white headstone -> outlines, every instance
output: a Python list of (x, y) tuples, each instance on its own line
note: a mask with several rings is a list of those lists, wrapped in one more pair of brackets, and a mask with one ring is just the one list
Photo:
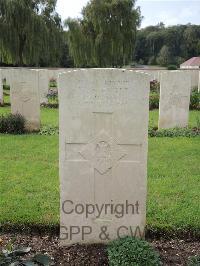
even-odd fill
[(16, 113), (23, 115), (26, 120), (26, 129), (29, 131), (36, 131), (40, 129), (40, 103), (39, 99), (38, 80), (38, 71), (31, 70), (25, 69), (13, 69), (11, 75), (11, 111), (13, 114), (17, 114)]
[(49, 81), (54, 80), (58, 81), (57, 80), (59, 72), (59, 70), (57, 69), (48, 69), (48, 73)]
[(161, 74), (160, 92), (159, 115), (159, 129), (164, 128), (186, 127), (188, 125), (189, 109), (190, 96), (191, 80), (190, 76), (182, 71), (169, 71)]
[(6, 84), (9, 85), (10, 85), (11, 81), (11, 75), (13, 68), (3, 68), (2, 71), (2, 78), (6, 80)]
[(0, 70), (0, 105), (3, 105), (3, 85), (2, 78), (3, 80), (2, 74), (2, 70)]
[(40, 99), (40, 103), (43, 104), (45, 103), (46, 104), (48, 103), (48, 99), (47, 97), (49, 89), (49, 79), (48, 70), (46, 69), (42, 69), (40, 70), (39, 71), (39, 87)]
[(61, 210), (61, 243), (66, 246), (75, 243), (88, 243), (105, 242), (126, 235), (143, 236), (146, 217), (147, 166), (149, 97), (150, 75), (129, 70), (115, 69), (91, 69), (89, 70), (73, 70), (59, 75), (60, 136), (60, 166)]
[(199, 74), (199, 70), (198, 69), (194, 70), (195, 69), (191, 70), (190, 69), (191, 75), (191, 87), (193, 88), (198, 86)]

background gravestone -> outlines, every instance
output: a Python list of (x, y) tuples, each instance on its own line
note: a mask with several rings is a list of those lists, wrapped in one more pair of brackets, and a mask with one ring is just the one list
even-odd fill
[(2, 70), (0, 70), (0, 105), (3, 105), (3, 86), (2, 77), (3, 79), (2, 74)]
[(11, 92), (10, 90), (11, 98), (11, 112), (14, 114), (18, 113), (22, 115), (26, 120), (26, 129), (29, 131), (38, 131), (40, 128), (40, 105), (38, 85), (38, 71), (25, 69), (13, 69), (11, 73)]
[(40, 99), (40, 103), (43, 104), (43, 103), (47, 104), (48, 102), (47, 93), (48, 95), (49, 87), (49, 77), (48, 70), (46, 69), (42, 69), (40, 70), (39, 71), (39, 87)]
[(161, 74), (160, 91), (159, 115), (159, 129), (164, 128), (185, 127), (188, 125), (189, 111), (190, 94), (191, 86), (191, 79), (189, 75), (182, 71), (169, 71)]
[(2, 78), (6, 80), (6, 85), (10, 85), (11, 81), (11, 75), (13, 68), (2, 68)]
[[(59, 75), (60, 133), (60, 166), (61, 210), (61, 241), (63, 245), (67, 245), (79, 242), (84, 243), (105, 242), (123, 235), (134, 235), (141, 236), (144, 232), (146, 212), (146, 186), (147, 164), (148, 118), (149, 108), (149, 97), (150, 75), (129, 70), (109, 69), (92, 69), (71, 71)], [(105, 211), (98, 218), (97, 211), (87, 217), (85, 211), (81, 214), (76, 213), (66, 214), (70, 205), (65, 202), (69, 200), (75, 204), (95, 204), (100, 208), (104, 204), (123, 204), (128, 203), (134, 205), (134, 214), (131, 206), (121, 218), (116, 217), (111, 210)], [(102, 226), (108, 227), (109, 239), (105, 239), (101, 233)], [(80, 234), (86, 230), (88, 234), (85, 238)], [(79, 233), (71, 235), (77, 229)]]

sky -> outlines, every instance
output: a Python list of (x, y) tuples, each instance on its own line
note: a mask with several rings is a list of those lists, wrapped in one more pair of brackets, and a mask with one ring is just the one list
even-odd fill
[[(185, 24), (189, 23), (194, 24), (200, 24), (200, 0), (189, 0), (191, 1), (185, 0), (137, 0), (136, 6), (140, 6), (142, 15), (144, 17), (142, 23), (141, 27), (145, 27), (151, 25), (155, 25), (159, 23), (159, 22), (163, 22), (166, 26), (180, 24)], [(57, 11), (61, 16), (63, 21), (64, 20), (69, 17), (74, 18), (81, 17), (81, 12), (83, 5), (84, 7), (89, 0), (57, 0)]]

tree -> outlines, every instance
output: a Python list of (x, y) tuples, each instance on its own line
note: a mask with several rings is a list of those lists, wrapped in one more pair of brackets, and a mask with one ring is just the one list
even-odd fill
[(69, 31), (69, 46), (70, 52), (74, 60), (76, 66), (84, 66), (115, 67), (125, 65), (131, 61), (136, 40), (136, 30), (140, 23), (141, 17), (139, 8), (135, 8), (135, 0), (91, 0), (82, 11), (83, 18), (78, 20), (69, 20), (65, 21)]
[(161, 49), (158, 56), (157, 61), (158, 64), (162, 66), (166, 66), (170, 64), (171, 62), (171, 54), (168, 46), (164, 45)]
[(188, 26), (185, 30), (183, 35), (186, 45), (186, 46), (188, 57), (197, 56), (198, 56), (198, 43), (200, 39), (200, 27), (195, 25), (188, 25)]
[(0, 0), (0, 28), (1, 34), (0, 36), (1, 50), (12, 58), (12, 63), (20, 66), (24, 64), (31, 65), (36, 65), (48, 63), (56, 64), (56, 62), (51, 59), (58, 58), (59, 60), (59, 46), (61, 38), (60, 33), (62, 32), (61, 21), (57, 13), (55, 12), (56, 0)]
[[(135, 52), (135, 60), (138, 62), (143, 60), (145, 64), (154, 64), (156, 57), (160, 64), (166, 64), (166, 62), (163, 62), (163, 58), (164, 54), (168, 53), (170, 57), (168, 61), (173, 64), (180, 65), (180, 63), (192, 57), (200, 55), (200, 26), (188, 24), (189, 25), (180, 25), (165, 27), (163, 23), (161, 23), (156, 26), (149, 26), (145, 28), (138, 31)], [(161, 53), (161, 50), (164, 45), (166, 46)]]

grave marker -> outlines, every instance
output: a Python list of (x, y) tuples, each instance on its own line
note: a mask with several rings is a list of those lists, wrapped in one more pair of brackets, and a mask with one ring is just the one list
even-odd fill
[(177, 71), (169, 71), (161, 74), (160, 92), (159, 115), (159, 129), (164, 128), (186, 127), (188, 124), (189, 110), (190, 94), (191, 84), (191, 80), (190, 76), (183, 72)]
[(14, 115), (15, 114), (17, 113), (23, 115), (26, 120), (26, 129), (29, 131), (38, 131), (40, 128), (40, 103), (39, 99), (38, 80), (38, 71), (25, 69), (14, 69), (11, 73), (11, 92), (10, 90), (11, 98), (11, 111)]
[[(60, 133), (60, 166), (61, 210), (61, 243), (66, 246), (75, 243), (86, 243), (105, 242), (126, 235), (132, 235), (142, 236), (144, 232), (146, 211), (146, 191), (147, 151), (150, 75), (129, 70), (109, 69), (92, 69), (71, 71), (59, 75)], [(108, 238), (101, 237), (105, 227), (107, 228)], [(127, 212), (120, 215), (120, 208)], [(98, 216), (100, 207), (103, 212)], [(86, 213), (89, 205), (90, 214)]]

